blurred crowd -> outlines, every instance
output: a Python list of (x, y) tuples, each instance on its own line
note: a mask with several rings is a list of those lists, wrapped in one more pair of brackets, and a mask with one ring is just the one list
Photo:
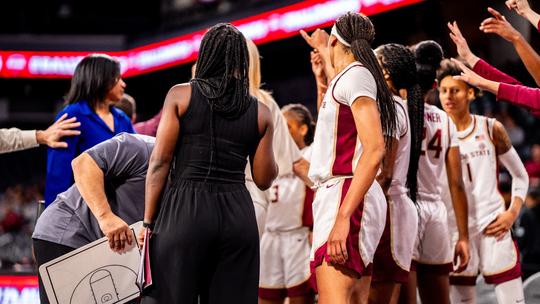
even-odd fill
[(38, 201), (43, 200), (43, 194), (38, 185), (27, 185), (17, 184), (6, 189), (0, 193), (0, 270), (8, 272), (12, 271), (19, 272), (35, 272), (32, 256), (31, 243), (31, 236), (36, 218), (38, 209)]

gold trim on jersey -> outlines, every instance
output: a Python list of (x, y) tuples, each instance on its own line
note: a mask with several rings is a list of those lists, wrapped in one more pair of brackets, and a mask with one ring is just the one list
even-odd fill
[(465, 140), (473, 134), (476, 130), (477, 124), (476, 115), (471, 115), (473, 119), (473, 126), (470, 132), (463, 137), (458, 137), (459, 140)]
[[(500, 274), (505, 272), (515, 267), (518, 262), (518, 258), (519, 252), (518, 252), (513, 239), (512, 239), (510, 230), (506, 233), (510, 234), (510, 236), (509, 243), (510, 241), (514, 250), (513, 259), (512, 263), (508, 266), (499, 271), (490, 273), (484, 272), (482, 270), (482, 274), (485, 276), (491, 276)], [(484, 236), (482, 237), (486, 237), (488, 236)]]

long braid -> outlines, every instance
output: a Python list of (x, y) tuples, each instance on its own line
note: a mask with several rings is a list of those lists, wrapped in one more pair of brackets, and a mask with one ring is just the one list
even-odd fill
[(444, 53), (442, 47), (436, 42), (432, 40), (425, 40), (411, 47), (415, 55), (416, 65), (418, 76), (418, 80), (422, 90), (422, 94), (425, 95), (434, 88), (436, 74), (444, 57)]
[(207, 173), (204, 182), (209, 177), (212, 171), (217, 152), (214, 127), (215, 113), (227, 119), (234, 119), (243, 114), (254, 100), (249, 94), (249, 81), (248, 76), (249, 60), (246, 42), (244, 37), (234, 26), (224, 23), (212, 26), (202, 39), (196, 66), (195, 76), (192, 83), (198, 87), (202, 95), (208, 99), (210, 110), (210, 159)]
[(244, 113), (253, 100), (249, 95), (249, 83), (248, 74), (249, 60), (245, 37), (234, 26), (225, 23), (221, 23), (210, 28), (201, 41), (201, 45), (196, 66), (195, 77), (193, 81), (199, 88), (202, 94), (207, 97), (212, 105), (213, 111), (226, 118), (235, 118)]
[(418, 164), (421, 152), (421, 145), (423, 138), (424, 110), (422, 88), (419, 86), (414, 54), (409, 49), (402, 45), (398, 44), (386, 44), (377, 48), (376, 51), (383, 67), (387, 71), (396, 90), (405, 89), (407, 92), (407, 109), (410, 123), (411, 137), (411, 149), (409, 165), (407, 176), (407, 185), (410, 191), (410, 197), (416, 203), (417, 189), (417, 178)]
[(281, 109), (283, 113), (289, 112), (293, 112), (298, 118), (298, 122), (302, 125), (306, 125), (308, 128), (306, 135), (304, 137), (304, 142), (308, 147), (312, 143), (314, 139), (315, 127), (315, 122), (311, 113), (308, 108), (301, 104), (288, 104)]
[[(350, 12), (337, 19), (335, 24), (339, 35), (343, 37), (351, 46), (351, 50), (356, 60), (363, 64), (371, 73), (376, 81), (377, 89), (377, 102), (380, 114), (381, 123), (382, 129), (384, 134), (393, 134), (396, 129), (396, 112), (393, 97), (388, 87), (384, 78), (383, 73), (371, 48), (371, 44), (375, 37), (375, 30), (373, 25), (369, 18), (363, 15), (356, 13)], [(388, 147), (390, 142), (386, 140), (386, 146)]]

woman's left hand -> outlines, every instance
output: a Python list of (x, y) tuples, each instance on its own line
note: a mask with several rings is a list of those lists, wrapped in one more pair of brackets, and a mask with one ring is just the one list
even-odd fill
[(340, 264), (345, 264), (348, 259), (348, 255), (347, 248), (346, 244), (348, 235), (350, 230), (350, 218), (346, 217), (342, 217), (338, 216), (331, 232), (327, 241), (327, 254), (330, 258), (330, 262)]
[(503, 239), (506, 234), (511, 228), (516, 218), (516, 217), (511, 211), (507, 210), (497, 216), (496, 219), (487, 226), (484, 231), (485, 235), (494, 237), (499, 241)]

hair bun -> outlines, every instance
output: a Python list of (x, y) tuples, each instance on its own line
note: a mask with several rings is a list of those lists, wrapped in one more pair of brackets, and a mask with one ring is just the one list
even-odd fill
[(444, 57), (444, 53), (442, 47), (436, 42), (432, 40), (427, 40), (419, 43), (413, 47), (417, 63), (423, 65), (438, 66), (440, 62)]

